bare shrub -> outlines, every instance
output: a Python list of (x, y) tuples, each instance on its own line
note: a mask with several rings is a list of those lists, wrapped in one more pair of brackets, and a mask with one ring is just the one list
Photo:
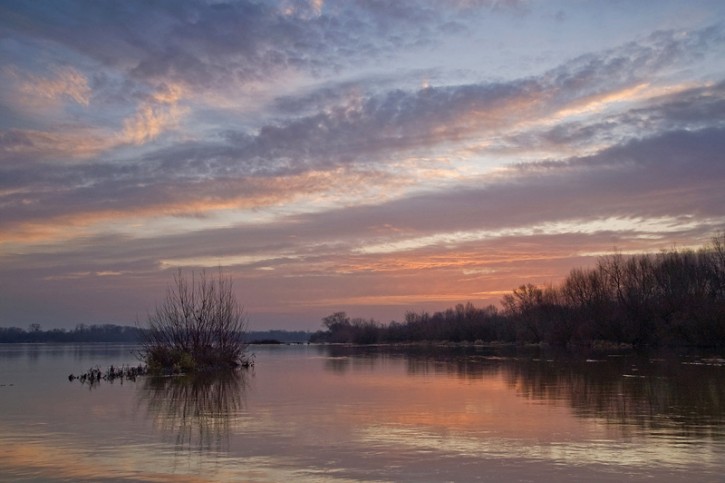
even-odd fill
[(179, 270), (175, 276), (163, 302), (148, 317), (148, 329), (142, 346), (141, 355), (152, 373), (187, 373), (245, 366), (251, 363), (246, 354), (245, 334), (247, 321), (243, 308), (234, 296), (231, 278), (224, 277), (220, 269), (216, 277), (210, 277), (204, 270), (198, 275), (192, 272), (190, 279)]

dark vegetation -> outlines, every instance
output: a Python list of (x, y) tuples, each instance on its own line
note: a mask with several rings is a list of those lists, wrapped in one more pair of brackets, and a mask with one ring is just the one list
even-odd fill
[(277, 339), (267, 338), (265, 339), (256, 339), (250, 342), (250, 345), (280, 345), (283, 343)]
[[(75, 329), (69, 330), (63, 328), (43, 330), (39, 324), (32, 324), (29, 329), (14, 327), (4, 328), (0, 326), (0, 343), (83, 343), (87, 342), (106, 343), (140, 343), (145, 339), (146, 329), (138, 327), (109, 324), (97, 325), (91, 325), (79, 324)], [(259, 341), (274, 340), (284, 344), (308, 342), (312, 332), (302, 331), (271, 330), (267, 331), (247, 331), (246, 337), (252, 345)]]
[(137, 366), (126, 366), (114, 367), (112, 364), (106, 371), (102, 371), (100, 368), (96, 367), (90, 369), (86, 372), (79, 375), (70, 374), (68, 377), (69, 381), (78, 380), (80, 383), (92, 386), (99, 384), (102, 380), (112, 382), (119, 380), (121, 383), (125, 380), (135, 381), (137, 377), (147, 375), (147, 367), (141, 364)]
[(248, 331), (247, 338), (250, 344), (270, 343), (272, 341), (283, 344), (305, 343), (308, 342), (312, 333), (305, 331), (267, 330), (269, 331)]
[(39, 324), (32, 324), (28, 330), (15, 327), (4, 328), (0, 327), (0, 343), (57, 343), (96, 342), (116, 342), (137, 343), (141, 341), (145, 331), (141, 328), (108, 324), (102, 325), (90, 325), (80, 324), (73, 330), (60, 329), (42, 330)]
[(323, 318), (324, 329), (312, 335), (311, 342), (371, 344), (432, 341), (502, 343), (547, 344), (558, 346), (677, 346), (720, 347), (725, 345), (725, 233), (713, 239), (711, 244), (696, 251), (675, 249), (657, 254), (629, 256), (614, 254), (601, 257), (594, 268), (573, 270), (560, 286), (522, 285), (503, 298), (501, 311), (494, 306), (479, 308), (469, 303), (434, 314), (408, 312), (403, 323), (393, 322), (383, 325), (371, 319), (351, 319), (342, 311)]
[(219, 271), (216, 277), (210, 277), (203, 271), (198, 275), (192, 273), (189, 279), (180, 270), (175, 276), (164, 300), (148, 317), (148, 329), (144, 334), (141, 355), (151, 373), (162, 374), (191, 373), (205, 371), (231, 369), (252, 364), (246, 353), (245, 333), (247, 320), (243, 308), (237, 301), (232, 288), (232, 281)]

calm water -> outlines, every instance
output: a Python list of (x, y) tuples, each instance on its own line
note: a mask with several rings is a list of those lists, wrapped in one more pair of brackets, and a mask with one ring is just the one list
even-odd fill
[(428, 352), (297, 346), (255, 348), (257, 367), (236, 376), (203, 381), (141, 378), (135, 382), (102, 383), (94, 387), (66, 380), (69, 373), (82, 373), (90, 367), (137, 363), (129, 345), (0, 345), (0, 481), (357, 481), (725, 481), (725, 361), (718, 358), (660, 356), (641, 357), (608, 355), (588, 356), (504, 352), (473, 348)]

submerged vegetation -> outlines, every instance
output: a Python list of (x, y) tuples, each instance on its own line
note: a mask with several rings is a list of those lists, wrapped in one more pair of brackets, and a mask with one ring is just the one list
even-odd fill
[(125, 380), (135, 381), (137, 377), (147, 375), (147, 367), (141, 364), (137, 366), (126, 366), (114, 367), (112, 364), (106, 371), (102, 371), (99, 367), (94, 367), (85, 372), (77, 376), (73, 374), (68, 375), (69, 381), (77, 380), (82, 384), (87, 384), (90, 386), (94, 386), (100, 383), (102, 380), (112, 382), (118, 379), (121, 383)]
[(393, 322), (383, 325), (373, 320), (351, 319), (342, 311), (323, 318), (324, 330), (314, 334), (310, 341), (320, 342), (370, 344), (427, 341), (529, 343), (545, 343), (558, 346), (578, 345), (597, 346), (674, 346), (681, 345), (707, 347), (725, 346), (725, 234), (714, 238), (711, 244), (698, 250), (672, 250), (653, 255), (649, 254), (630, 256), (615, 254), (601, 257), (594, 268), (573, 270), (559, 286), (522, 285), (503, 298), (500, 309), (494, 306), (479, 308), (469, 303), (436, 314), (407, 312), (404, 323)]
[(210, 277), (203, 271), (198, 275), (193, 273), (188, 279), (180, 270), (175, 276), (163, 302), (148, 317), (148, 325), (142, 345), (141, 356), (146, 363), (150, 372), (156, 374), (189, 373), (214, 370), (230, 369), (253, 364), (247, 355), (245, 339), (246, 315), (233, 293), (231, 279), (226, 277), (219, 271), (216, 277)]

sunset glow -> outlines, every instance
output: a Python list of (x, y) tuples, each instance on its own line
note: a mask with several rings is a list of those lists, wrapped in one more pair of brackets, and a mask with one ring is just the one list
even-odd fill
[(339, 311), (384, 322), (402, 320), (406, 311), (443, 310), (459, 303), (498, 304), (501, 296), (522, 283), (547, 284), (560, 282), (572, 268), (591, 266), (598, 256), (617, 250), (626, 254), (702, 246), (725, 228), (725, 7), (722, 1), (640, 1), (627, 3), (523, 0), (352, 2), (313, 0), (137, 2), (25, 1), (0, 1), (0, 294), (0, 326), (74, 327), (78, 323), (132, 324), (155, 306), (176, 269), (222, 268), (232, 276), (253, 328), (318, 329), (321, 317)]

